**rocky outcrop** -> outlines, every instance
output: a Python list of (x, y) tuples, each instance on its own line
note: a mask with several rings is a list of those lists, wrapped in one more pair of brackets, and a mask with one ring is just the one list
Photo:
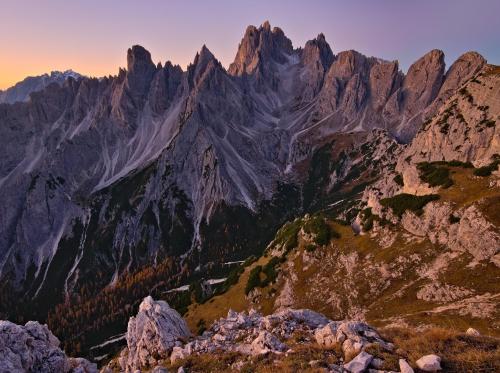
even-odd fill
[(351, 358), (357, 355), (362, 351), (364, 347), (372, 343), (376, 343), (382, 347), (389, 350), (392, 350), (392, 345), (383, 341), (375, 330), (366, 324), (361, 322), (331, 322), (322, 328), (316, 329), (314, 336), (318, 344), (327, 348), (332, 348), (336, 346), (341, 346), (343, 353), (347, 358)]
[(496, 154), (500, 154), (500, 127), (497, 122), (500, 111), (499, 99), (500, 95), (500, 75), (485, 72), (469, 82), (447, 100), (435, 117), (426, 124), (407, 147), (397, 163), (396, 170), (404, 176), (405, 191), (412, 193), (420, 191), (425, 192), (425, 188), (419, 180), (416, 166), (419, 162), (448, 161), (457, 160), (463, 162), (470, 162), (477, 167), (488, 165)]
[(303, 66), (303, 71), (301, 74), (301, 80), (303, 81), (304, 87), (302, 94), (302, 100), (311, 101), (319, 92), (324, 82), (326, 72), (327, 72), (335, 58), (323, 34), (321, 34), (315, 39), (308, 41), (300, 55), (301, 63)]
[(435, 100), (426, 110), (426, 117), (431, 118), (446, 101), (450, 97), (455, 94), (460, 87), (466, 82), (471, 79), (476, 75), (484, 68), (486, 61), (481, 55), (476, 52), (467, 52), (462, 55), (453, 63), (444, 76), (444, 81)]
[(183, 340), (189, 338), (190, 332), (184, 319), (164, 301), (155, 301), (148, 295), (140, 305), (138, 314), (134, 317), (130, 318), (128, 325), (126, 338), (127, 342), (127, 348), (122, 354), (120, 362), (122, 369), (132, 372), (143, 367), (154, 367), (162, 357), (168, 356), (174, 347)]
[(60, 372), (64, 373), (68, 372), (77, 373), (97, 373), (97, 365), (81, 358), (68, 358), (59, 346), (60, 342), (50, 331), (46, 325), (42, 325), (37, 322), (31, 321), (27, 322), (24, 326), (14, 324), (8, 321), (0, 321), (0, 372), (34, 372), (47, 373)]
[[(170, 359), (170, 364), (177, 364), (184, 359), (201, 354), (222, 354), (228, 352), (237, 353), (243, 356), (253, 356), (271, 354), (279, 355), (292, 352), (290, 345), (294, 335), (301, 335), (303, 339), (310, 341), (315, 340), (322, 346), (329, 348), (341, 346), (346, 360), (352, 360), (343, 367), (351, 371), (363, 371), (360, 366), (367, 368), (374, 358), (364, 351), (365, 347), (376, 346), (382, 350), (393, 351), (393, 345), (384, 341), (374, 329), (362, 322), (332, 321), (321, 314), (308, 310), (285, 309), (279, 312), (265, 316), (253, 310), (238, 313), (230, 310), (227, 316), (218, 320), (200, 336), (189, 338), (183, 327), (174, 331), (173, 322), (157, 322), (159, 315), (169, 314), (170, 319), (175, 318), (175, 324), (180, 323), (178, 315), (172, 316), (173, 311), (163, 302), (156, 302), (147, 297), (140, 307), (138, 315), (130, 320), (127, 336), (128, 348), (123, 351), (120, 358), (121, 368), (126, 372), (155, 367), (158, 362)], [(148, 339), (149, 343), (143, 343), (140, 351), (129, 342), (137, 344), (136, 339), (129, 339), (137, 330), (136, 324), (140, 317), (146, 325), (155, 325), (154, 329), (143, 333)], [(112, 369), (114, 362), (112, 362), (103, 370)], [(151, 307), (159, 309), (155, 313), (151, 313)], [(131, 347), (135, 358), (131, 360)]]
[(486, 220), (478, 208), (474, 205), (458, 211), (460, 218), (458, 223), (452, 224), (449, 217), (453, 213), (450, 205), (434, 202), (427, 205), (424, 209), (424, 214), (419, 217), (412, 213), (408, 213), (404, 214), (401, 223), (403, 228), (414, 235), (428, 237), (431, 243), (445, 245), (452, 250), (467, 252), (471, 254), (476, 261), (487, 260), (491, 260), (497, 264), (498, 260), (495, 256), (498, 254), (500, 239), (500, 235), (496, 230), (492, 223)]

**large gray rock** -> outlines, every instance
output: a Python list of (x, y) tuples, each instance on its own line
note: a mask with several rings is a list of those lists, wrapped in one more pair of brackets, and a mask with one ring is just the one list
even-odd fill
[(129, 320), (126, 339), (127, 339), (127, 350), (126, 361), (123, 362), (122, 368), (128, 371), (132, 371), (146, 367), (151, 367), (158, 363), (159, 360), (167, 358), (174, 346), (181, 341), (185, 340), (190, 336), (190, 332), (184, 319), (164, 301), (155, 301), (148, 295), (140, 305), (138, 314)]
[(18, 325), (8, 321), (0, 321), (0, 372), (36, 372), (45, 373), (62, 372), (85, 373), (97, 373), (97, 366), (82, 358), (68, 358), (59, 346), (60, 342), (50, 331), (46, 325), (42, 325), (37, 322), (29, 321), (23, 326)]

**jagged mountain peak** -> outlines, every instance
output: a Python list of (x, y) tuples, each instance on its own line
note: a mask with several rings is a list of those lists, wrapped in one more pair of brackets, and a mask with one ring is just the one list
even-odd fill
[(316, 38), (307, 42), (302, 52), (301, 59), (303, 64), (306, 65), (313, 63), (320, 62), (324, 70), (327, 70), (333, 61), (334, 59), (334, 55), (323, 33), (320, 33)]
[(196, 55), (192, 64), (189, 65), (187, 70), (188, 76), (188, 80), (191, 87), (198, 86), (201, 82), (203, 80), (211, 74), (211, 72), (217, 71), (226, 73), (221, 64), (215, 57), (205, 44), (203, 45), (200, 51)]
[(218, 63), (218, 61), (213, 54), (205, 44), (204, 44), (199, 52), (195, 55), (194, 65), (205, 64), (211, 61), (214, 61)]
[(274, 62), (282, 63), (286, 61), (284, 54), (289, 54), (293, 52), (293, 48), (291, 40), (286, 37), (282, 29), (275, 27), (271, 30), (271, 26), (267, 20), (263, 25), (258, 28), (254, 26), (248, 26), (244, 36), (239, 46), (234, 62), (230, 65), (229, 70), (230, 74), (239, 76), (245, 74), (250, 74), (254, 72), (262, 62), (267, 63)]
[(146, 69), (155, 68), (153, 61), (152, 61), (150, 52), (143, 47), (139, 45), (135, 45), (128, 49), (127, 54), (127, 70), (130, 72), (135, 72), (139, 70)]

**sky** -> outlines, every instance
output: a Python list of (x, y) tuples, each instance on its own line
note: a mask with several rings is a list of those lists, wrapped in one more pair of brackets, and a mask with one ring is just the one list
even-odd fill
[(399, 60), (402, 70), (406, 71), (413, 62), (431, 49), (438, 48), (445, 52), (448, 67), (460, 54), (470, 50), (477, 50), (491, 63), (500, 64), (500, 0), (303, 0), (212, 0), (0, 0), (0, 90), (8, 87), (28, 76), (38, 75), (55, 70), (71, 69), (90, 76), (116, 75), (119, 67), (126, 67), (126, 49), (135, 44), (140, 44), (150, 51), (154, 62), (171, 61), (184, 69), (193, 59), (204, 43), (226, 67), (232, 62), (246, 27), (251, 24), (258, 26), (267, 20), (274, 26), (280, 26), (296, 48), (323, 32), (334, 53), (350, 49), (388, 60)]

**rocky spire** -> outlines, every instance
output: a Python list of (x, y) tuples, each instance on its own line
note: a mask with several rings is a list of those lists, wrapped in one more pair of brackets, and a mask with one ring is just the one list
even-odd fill
[(188, 68), (188, 81), (191, 88), (195, 86), (199, 85), (199, 83), (210, 75), (210, 72), (213, 72), (217, 70), (221, 71), (223, 70), (222, 66), (218, 60), (214, 56), (210, 50), (204, 44), (199, 53), (196, 54), (194, 61)]
[(285, 54), (290, 54), (293, 50), (291, 41), (286, 37), (284, 33), (279, 27), (272, 28), (267, 20), (263, 25), (258, 28), (254, 26), (248, 26), (244, 36), (239, 46), (234, 62), (229, 66), (229, 74), (241, 76), (240, 75), (253, 73), (261, 63), (269, 63), (273, 61), (280, 63), (286, 62)]
[(318, 62), (320, 63), (325, 71), (329, 68), (334, 59), (334, 56), (331, 49), (329, 45), (326, 41), (324, 34), (320, 33), (316, 39), (310, 40), (307, 42), (301, 54), (301, 60), (303, 65), (307, 65), (314, 64)]
[(440, 89), (437, 97), (432, 104), (426, 111), (426, 116), (430, 117), (434, 115), (442, 104), (452, 95), (468, 80), (478, 73), (486, 65), (486, 60), (478, 52), (466, 52), (457, 59), (451, 66), (444, 77), (444, 81)]
[(183, 72), (180, 66), (176, 65), (175, 66), (168, 60), (163, 68), (160, 67), (152, 80), (149, 92), (149, 100), (152, 110), (157, 113), (160, 113), (166, 110), (177, 93), (177, 91), (182, 79)]
[(139, 307), (139, 311), (137, 315), (129, 320), (126, 338), (128, 352), (126, 361), (123, 368), (127, 371), (135, 371), (143, 366), (154, 365), (160, 357), (167, 356), (178, 341), (188, 338), (191, 334), (185, 321), (181, 316), (164, 301), (154, 301), (151, 296), (147, 296), (142, 302)]
[(445, 68), (444, 53), (440, 50), (434, 49), (426, 54), (411, 65), (405, 78), (403, 84), (403, 106), (410, 116), (422, 110), (433, 101), (436, 97), (443, 81)]
[(156, 68), (152, 60), (149, 52), (141, 46), (135, 45), (127, 50), (127, 83), (130, 90), (137, 96), (143, 95), (147, 90), (154, 74)]

